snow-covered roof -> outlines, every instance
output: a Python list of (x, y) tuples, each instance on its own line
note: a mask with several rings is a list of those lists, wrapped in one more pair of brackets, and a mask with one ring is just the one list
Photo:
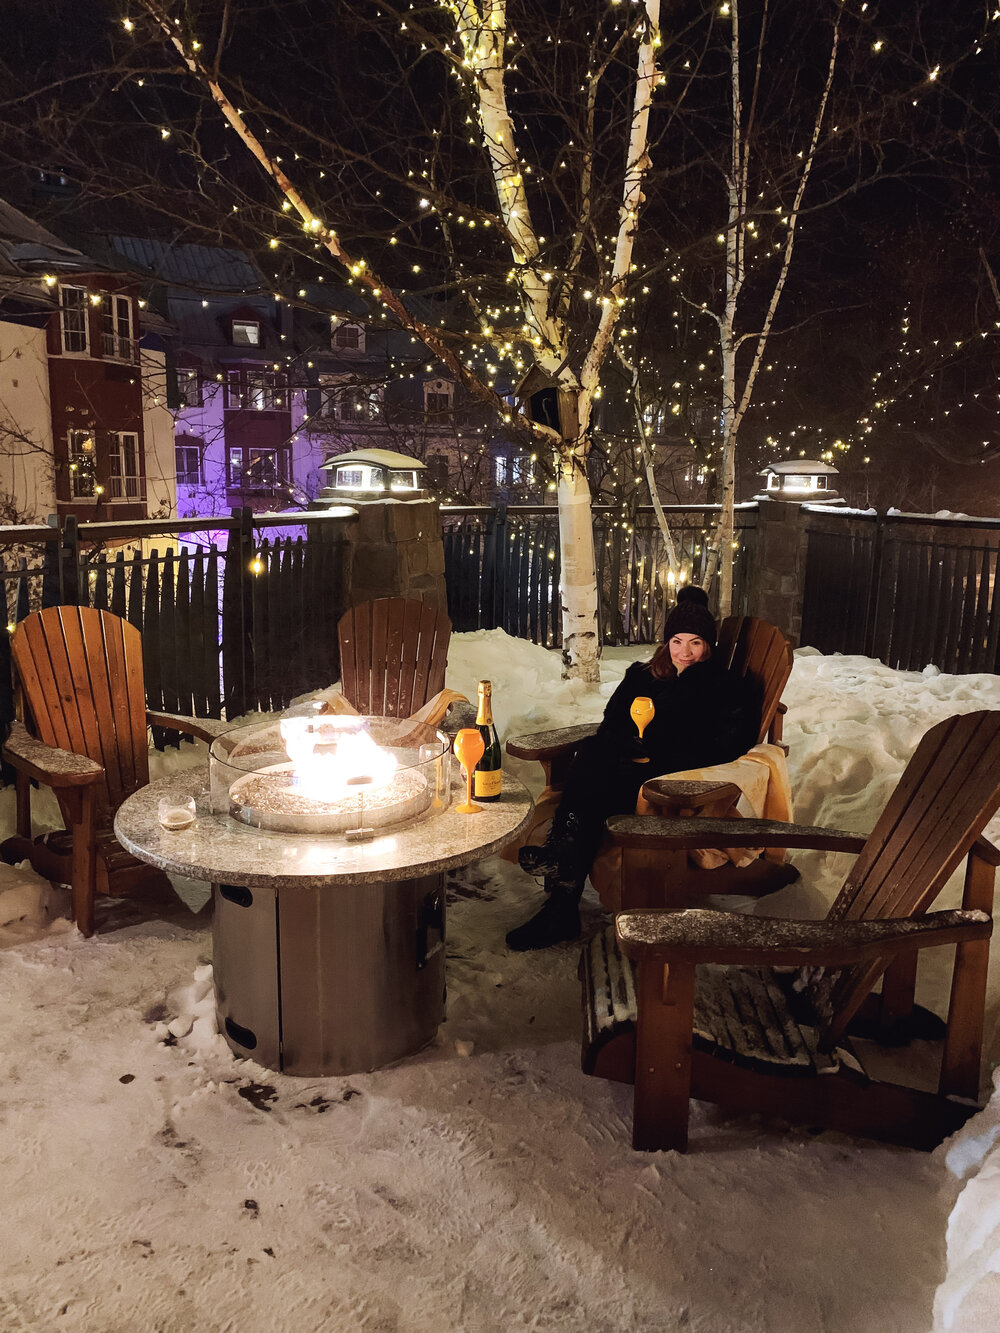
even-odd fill
[(808, 459), (799, 459), (768, 464), (757, 474), (764, 477), (769, 473), (782, 475), (791, 474), (838, 475), (838, 468), (820, 460)]
[(369, 448), (328, 457), (320, 466), (325, 469), (353, 463), (365, 463), (391, 469), (426, 469), (426, 464), (414, 458), (395, 451), (377, 448)]

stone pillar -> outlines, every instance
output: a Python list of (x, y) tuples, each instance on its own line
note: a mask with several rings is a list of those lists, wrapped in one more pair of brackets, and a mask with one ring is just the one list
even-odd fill
[(349, 530), (351, 557), (349, 604), (354, 605), (378, 598), (396, 596), (425, 601), (444, 610), (447, 606), (441, 524), (438, 502), (432, 499), (408, 500), (385, 499), (357, 504), (359, 519)]
[(779, 627), (796, 647), (800, 645), (807, 542), (806, 514), (799, 504), (762, 498), (759, 502), (752, 578), (748, 599), (748, 614), (768, 621)]

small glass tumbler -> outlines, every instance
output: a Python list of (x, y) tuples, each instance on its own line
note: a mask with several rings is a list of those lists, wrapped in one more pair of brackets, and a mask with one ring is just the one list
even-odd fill
[(196, 820), (196, 802), (194, 797), (183, 793), (172, 793), (158, 800), (158, 819), (161, 826), (168, 831), (177, 831), (187, 828)]

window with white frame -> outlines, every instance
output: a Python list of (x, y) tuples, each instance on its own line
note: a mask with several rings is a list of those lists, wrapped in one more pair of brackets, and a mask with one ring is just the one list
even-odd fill
[(102, 352), (105, 357), (127, 361), (134, 361), (136, 346), (134, 337), (132, 301), (129, 297), (116, 294), (104, 296), (102, 303)]
[(115, 500), (137, 500), (141, 498), (141, 486), (139, 436), (134, 432), (113, 432), (110, 438), (109, 467), (110, 499)]
[(189, 408), (202, 406), (204, 401), (204, 388), (201, 371), (195, 368), (185, 368), (181, 367), (177, 369), (178, 396), (180, 405)]
[(431, 416), (440, 415), (450, 412), (453, 406), (454, 384), (447, 380), (439, 379), (424, 382), (424, 410), (426, 415)]
[(69, 476), (69, 493), (71, 499), (91, 499), (96, 497), (96, 446), (93, 432), (86, 430), (70, 429), (67, 436)]
[(193, 436), (181, 436), (176, 440), (175, 451), (176, 481), (180, 485), (197, 486), (203, 483), (203, 442)]
[(383, 416), (383, 387), (379, 385), (349, 383), (340, 377), (323, 375), (320, 380), (323, 393), (322, 413), (340, 422), (361, 424), (381, 421)]
[(534, 483), (535, 475), (535, 462), (530, 454), (517, 455), (513, 460), (512, 479), (514, 485), (530, 485)]
[(255, 320), (236, 319), (232, 320), (232, 344), (237, 345), (259, 346), (261, 341), (260, 334), (260, 322)]
[(225, 406), (230, 409), (251, 410), (282, 410), (288, 407), (288, 395), (285, 377), (282, 372), (244, 369), (227, 372)]
[(227, 451), (228, 484), (232, 489), (272, 491), (288, 480), (288, 451), (284, 449), (230, 447)]
[(335, 318), (332, 322), (331, 346), (335, 350), (361, 352), (365, 352), (365, 331), (360, 325), (347, 323), (337, 323)]
[(510, 461), (507, 456), (499, 455), (494, 458), (494, 476), (496, 485), (503, 487), (508, 485), (510, 470)]
[(85, 288), (73, 286), (60, 286), (60, 310), (62, 349), (64, 353), (86, 353), (88, 349), (88, 297)]

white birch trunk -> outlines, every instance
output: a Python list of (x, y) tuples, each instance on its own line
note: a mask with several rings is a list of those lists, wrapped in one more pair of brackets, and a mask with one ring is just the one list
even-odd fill
[[(731, 615), (735, 537), (735, 481), (738, 432), (750, 403), (775, 314), (788, 275), (802, 203), (815, 157), (835, 71), (839, 44), (839, 11), (834, 26), (827, 74), (793, 201), (786, 219), (787, 230), (782, 260), (760, 332), (753, 334), (736, 335), (739, 300), (746, 273), (745, 230), (748, 212), (749, 160), (750, 149), (749, 132), (744, 130), (744, 112), (741, 89), (741, 56), (738, 0), (731, 0), (732, 27), (730, 71), (732, 104), (732, 129), (729, 170), (727, 174), (728, 208), (726, 239), (726, 297), (723, 312), (717, 319), (720, 333), (723, 453), (720, 477), (722, 491), (720, 519), (708, 564), (706, 587), (718, 567), (720, 575), (719, 616)], [(743, 341), (757, 342), (741, 391), (737, 385), (736, 356)], [(761, 31), (756, 73), (759, 81), (764, 37)], [(753, 120), (756, 98), (756, 82), (748, 119)]]
[[(539, 244), (532, 220), (505, 89), (507, 23), (506, 0), (442, 0), (453, 16), (466, 67), (473, 71), (484, 145), (489, 156), (501, 218), (510, 244), (526, 332), (537, 366), (557, 383), (560, 396), (560, 432), (529, 422), (534, 433), (557, 448), (564, 675), (599, 681), (598, 604), (589, 485), (586, 472), (591, 406), (619, 313), (631, 265), (643, 181), (649, 162), (647, 151), (649, 107), (657, 78), (655, 56), (659, 41), (659, 0), (644, 0), (645, 23), (638, 50), (636, 81), (614, 264), (599, 323), (579, 375), (572, 369), (570, 344), (564, 316), (570, 300), (552, 301), (548, 277), (538, 263)], [(248, 125), (196, 53), (198, 48), (170, 20), (160, 0), (138, 0), (180, 55), (186, 68), (204, 83), (219, 109), (298, 214), (304, 226), (352, 276), (420, 338), (474, 394), (504, 411), (506, 406), (463, 363), (435, 331), (416, 320), (382, 280), (345, 249), (335, 228), (319, 218)], [(582, 247), (572, 246), (577, 262)]]
[(644, 176), (649, 164), (647, 150), (649, 109), (657, 75), (654, 56), (659, 43), (659, 0), (645, 0), (647, 24), (638, 48), (636, 81), (614, 263), (598, 326), (578, 377), (571, 367), (568, 332), (561, 312), (568, 302), (552, 303), (548, 285), (537, 264), (539, 248), (515, 142), (514, 125), (507, 109), (505, 84), (506, 0), (449, 0), (466, 63), (474, 72), (483, 136), (490, 158), (500, 211), (509, 236), (522, 307), (538, 366), (558, 383), (560, 402), (560, 442), (557, 455), (561, 574), (560, 591), (564, 676), (596, 682), (599, 678), (598, 599), (590, 490), (586, 472), (591, 408), (618, 317), (630, 269)]

